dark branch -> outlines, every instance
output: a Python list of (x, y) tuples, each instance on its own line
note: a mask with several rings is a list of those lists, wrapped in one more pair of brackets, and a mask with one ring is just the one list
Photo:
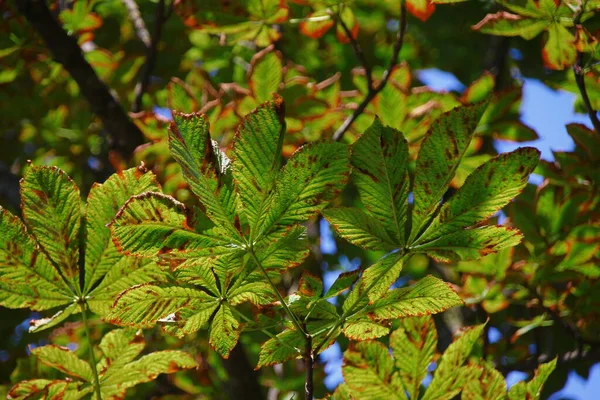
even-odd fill
[(238, 343), (233, 349), (227, 359), (222, 359), (222, 364), (228, 375), (228, 379), (225, 390), (231, 399), (263, 400), (261, 387), (258, 382), (258, 372), (254, 370), (249, 361), (241, 343)]
[(85, 59), (75, 38), (68, 35), (62, 28), (58, 21), (53, 17), (44, 0), (23, 0), (16, 3), (20, 12), (30, 23), (44, 41), (52, 53), (54, 59), (66, 69), (77, 83), (83, 95), (89, 103), (92, 111), (99, 116), (109, 134), (110, 144), (111, 149), (119, 153), (124, 159), (129, 157), (136, 147), (143, 143), (143, 134), (129, 118), (126, 113), (107, 87), (99, 78), (92, 67)]
[[(576, 83), (582, 97), (584, 104), (593, 126), (597, 134), (600, 134), (600, 122), (597, 113), (594, 109), (589, 98), (585, 84), (585, 77), (583, 57), (583, 53), (577, 50), (576, 61), (573, 66), (573, 70)], [(575, 13), (573, 19), (574, 26), (579, 26), (588, 0), (584, 0)]]
[(365, 71), (367, 82), (368, 90), (370, 91), (374, 89), (372, 71), (370, 66), (360, 45), (348, 27), (340, 16), (338, 20), (350, 42), (353, 48), (354, 52)]
[(600, 134), (600, 122), (598, 118), (597, 111), (595, 111), (591, 103), (585, 84), (585, 79), (583, 57), (583, 52), (577, 52), (576, 62), (573, 67), (574, 74), (576, 83), (581, 95), (586, 109), (596, 133)]
[[(570, 366), (577, 363), (589, 361), (594, 362), (598, 362), (600, 359), (600, 348), (593, 347), (585, 350), (581, 349), (576, 349), (563, 354), (557, 357), (557, 366)], [(519, 363), (502, 366), (502, 365), (496, 367), (503, 375), (507, 375), (510, 371), (521, 371), (525, 372), (534, 371), (541, 364), (551, 361), (554, 357), (547, 354), (543, 354), (538, 357), (531, 358)]]
[(150, 77), (155, 65), (157, 57), (157, 49), (161, 38), (163, 25), (170, 14), (166, 14), (165, 0), (159, 0), (156, 10), (155, 20), (155, 24), (152, 39), (149, 47), (147, 47), (146, 62), (143, 69), (141, 78), (135, 88), (134, 97), (131, 112), (137, 112), (141, 111), (142, 99), (150, 81)]
[[(399, 54), (403, 45), (406, 27), (406, 9), (403, 1), (401, 2), (400, 17), (400, 27), (397, 35), (389, 65), (384, 72), (381, 80), (378, 85), (374, 85), (370, 86), (367, 94), (363, 100), (349, 117), (344, 122), (333, 135), (333, 140), (337, 141), (341, 139), (345, 133), (350, 127), (353, 122), (362, 114), (368, 105), (383, 88), (385, 87), (394, 68), (397, 64)], [(370, 71), (366, 73), (370, 76)]]
[(312, 347), (313, 342), (310, 333), (306, 335), (305, 349), (303, 357), (304, 361), (305, 371), (305, 400), (312, 400), (313, 398), (314, 387), (313, 382), (314, 354)]

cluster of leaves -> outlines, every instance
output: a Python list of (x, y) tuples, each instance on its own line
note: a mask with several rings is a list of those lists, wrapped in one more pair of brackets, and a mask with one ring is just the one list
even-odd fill
[(141, 383), (153, 380), (160, 374), (167, 373), (173, 373), (182, 369), (196, 368), (197, 363), (190, 355), (182, 351), (168, 350), (155, 352), (137, 358), (145, 348), (144, 336), (132, 329), (118, 329), (110, 332), (105, 335), (99, 345), (102, 356), (96, 366), (92, 367), (89, 363), (77, 357), (72, 351), (67, 348), (54, 345), (39, 347), (32, 350), (32, 354), (44, 364), (60, 371), (69, 376), (64, 380), (34, 379), (22, 382), (14, 386), (8, 394), (9, 399), (21, 400), (30, 399), (34, 396), (50, 400), (67, 399), (75, 400), (83, 398), (93, 392), (96, 372), (99, 378), (100, 395), (102, 399), (119, 399), (124, 397), (127, 389)]
[[(88, 323), (86, 314), (90, 311), (101, 316), (107, 314), (117, 294), (133, 285), (166, 279), (166, 273), (154, 262), (126, 257), (116, 250), (106, 226), (124, 201), (133, 194), (160, 189), (153, 175), (142, 168), (133, 168), (114, 175), (103, 184), (92, 187), (83, 215), (79, 190), (73, 181), (59, 168), (31, 166), (21, 182), (23, 216), (28, 227), (17, 217), (0, 207), (0, 230), (2, 237), (0, 252), (0, 305), (10, 308), (26, 308), (37, 311), (61, 308), (50, 317), (30, 321), (29, 332), (35, 332), (54, 327), (68, 319), (73, 314), (82, 313), (84, 325)], [(35, 393), (42, 393), (47, 399), (70, 398), (81, 398), (93, 390), (94, 371), (100, 371), (99, 382), (104, 398), (120, 398), (127, 388), (152, 379), (157, 375), (195, 366), (195, 362), (186, 353), (165, 351), (152, 354), (135, 363), (131, 363), (144, 347), (143, 338), (133, 332), (113, 331), (105, 336), (100, 346), (105, 358), (93, 367), (78, 358), (68, 349), (51, 345), (34, 349), (32, 353), (43, 362), (77, 378), (79, 382), (39, 379), (19, 384), (9, 393), (10, 398), (21, 399), (28, 398)]]
[[(435, 351), (409, 365), (391, 357), (378, 339), (389, 334), (392, 351), (413, 351), (404, 336), (416, 335), (432, 346), (436, 333), (429, 316), (461, 304), (461, 325), (489, 322), (471, 329), (447, 350), (424, 397), (435, 398), (441, 390), (471, 398), (505, 398), (504, 382), (493, 367), (504, 372), (524, 366), (530, 370), (558, 354), (593, 359), (600, 337), (597, 321), (598, 252), (598, 135), (580, 124), (566, 127), (577, 146), (573, 152), (555, 152), (555, 162), (542, 161), (535, 171), (546, 179), (540, 188), (526, 182), (540, 155), (529, 147), (495, 157), (491, 139), (525, 142), (539, 138), (520, 118), (522, 86), (508, 75), (542, 79), (548, 85), (578, 94), (575, 109), (592, 114), (600, 105), (598, 0), (497, 0), (492, 12), (472, 29), (495, 36), (522, 37), (510, 41), (464, 30), (491, 11), (488, 3), (447, 0), (291, 0), (112, 2), (79, 0), (48, 2), (60, 26), (76, 39), (85, 59), (122, 105), (137, 112), (129, 115), (146, 142), (133, 153), (111, 156), (115, 134), (97, 122), (98, 106), (69, 75), (69, 66), (55, 61), (18, 10), (19, 3), (0, 3), (0, 105), (4, 111), (0, 129), (0, 200), (18, 197), (9, 179), (21, 174), (23, 223), (18, 217), (18, 198), (0, 213), (0, 303), (4, 321), (23, 320), (32, 309), (31, 333), (56, 328), (68, 321), (80, 320), (89, 344), (71, 338), (91, 350), (89, 363), (75, 357), (75, 353), (54, 345), (34, 348), (35, 357), (71, 377), (17, 367), (11, 378), (13, 398), (77, 398), (95, 393), (103, 398), (124, 398), (126, 389), (165, 373), (197, 366), (184, 352), (155, 352), (134, 361), (143, 348), (140, 332), (131, 328), (109, 332), (95, 349), (89, 311), (106, 322), (144, 329), (159, 325), (165, 333), (193, 342), (222, 381), (227, 379), (203, 339), (225, 358), (240, 340), (257, 368), (282, 363), (296, 372), (292, 358), (310, 359), (337, 340), (346, 351), (345, 380), (334, 396), (370, 398), (375, 389), (394, 397), (418, 398), (424, 372)], [(437, 91), (421, 86), (420, 68), (448, 70), (469, 85), (462, 93)], [(320, 254), (315, 243), (319, 214), (336, 230), (337, 255)], [(553, 366), (545, 365), (533, 381), (517, 385), (508, 394), (508, 398), (536, 397)], [(360, 268), (340, 275), (332, 285), (318, 274), (339, 268), (343, 255), (360, 259)], [(263, 372), (263, 383), (281, 391), (300, 390), (301, 381)], [(188, 393), (207, 393), (205, 375), (197, 382), (181, 381), (175, 386)], [(362, 110), (344, 134), (345, 144), (324, 141), (358, 111)], [(560, 389), (568, 371), (559, 357), (557, 371), (544, 390)], [(151, 351), (172, 347), (174, 339), (155, 331)], [(7, 323), (0, 348), (15, 346)], [(510, 218), (505, 226), (490, 224), (500, 210)], [(488, 329), (499, 329), (502, 340), (487, 344)], [(472, 349), (481, 332), (486, 340), (481, 353)], [(125, 168), (144, 163), (155, 173)], [(456, 3), (437, 13), (435, 4)], [(417, 265), (430, 257), (431, 271)], [(403, 63), (390, 59), (397, 47)], [(583, 362), (577, 371), (585, 375), (590, 364)], [(39, 337), (26, 335), (19, 345)]]
[[(42, 309), (73, 303), (49, 320), (35, 324), (36, 328), (56, 325), (78, 309), (90, 308), (113, 323), (144, 328), (160, 322), (168, 333), (183, 336), (210, 324), (210, 345), (225, 358), (237, 343), (246, 321), (264, 329), (264, 321), (254, 322), (235, 307), (247, 302), (257, 306), (283, 306), (290, 320), (274, 321), (281, 330), (262, 346), (257, 367), (279, 363), (302, 354), (299, 350), (306, 338), (317, 353), (334, 341), (342, 330), (349, 338), (363, 340), (388, 335), (387, 320), (439, 312), (462, 303), (454, 291), (437, 278), (427, 277), (408, 288), (387, 290), (397, 279), (407, 255), (422, 252), (443, 260), (471, 260), (519, 243), (518, 231), (492, 226), (476, 227), (519, 193), (537, 162), (539, 152), (526, 148), (489, 160), (469, 176), (456, 194), (439, 206), (487, 104), (461, 107), (442, 116), (424, 139), (416, 163), (417, 172), (410, 187), (408, 145), (401, 133), (376, 121), (353, 145), (351, 158), (347, 144), (320, 141), (301, 147), (281, 168), (281, 154), (286, 126), (282, 99), (277, 97), (246, 116), (237, 131), (230, 160), (211, 139), (206, 115), (176, 113), (169, 129), (169, 148), (201, 206), (189, 212), (182, 203), (160, 193), (151, 175), (135, 168), (115, 175), (106, 184), (93, 188), (89, 196), (85, 224), (89, 231), (82, 235), (79, 199), (75, 184), (56, 168), (32, 167), (23, 181), (24, 214), (36, 237), (27, 237), (17, 218), (6, 216), (3, 231), (9, 234), (3, 253), (5, 268), (17, 267), (20, 273), (3, 275), (3, 305)], [(347, 182), (350, 168), (365, 209), (331, 208), (324, 214), (342, 237), (362, 248), (392, 251), (366, 270), (341, 276), (324, 295), (320, 278), (304, 274), (298, 292), (284, 299), (272, 282), (285, 269), (300, 264), (309, 253), (302, 223), (322, 210)], [(139, 192), (124, 203), (110, 224), (112, 243), (104, 226), (121, 198)], [(354, 284), (340, 310), (328, 301)], [(84, 271), (78, 270), (80, 242), (85, 254)], [(96, 274), (110, 283), (110, 293), (93, 278)], [(408, 209), (409, 191), (415, 195), (411, 213)], [(110, 301), (120, 292), (110, 310), (100, 299)], [(45, 289), (49, 282), (60, 282), (62, 286)], [(15, 230), (30, 240), (25, 246)], [(109, 199), (101, 193), (121, 192)], [(97, 377), (102, 388), (102, 373)]]
[[(511, 387), (507, 394), (505, 381), (501, 373), (477, 356), (478, 342), (485, 326), (481, 325), (466, 329), (458, 334), (454, 341), (440, 357), (436, 355), (437, 337), (432, 317), (412, 317), (401, 320), (397, 329), (392, 332), (389, 338), (389, 347), (378, 341), (365, 341), (354, 344), (344, 354), (345, 363), (343, 369), (345, 384), (339, 385), (331, 399), (348, 399), (352, 398), (369, 399), (389, 398), (394, 399), (452, 399), (459, 395), (465, 399), (513, 400), (522, 399), (540, 399), (544, 383), (556, 367), (556, 360), (541, 365), (530, 382), (521, 382)], [(435, 361), (436, 366), (433, 374), (429, 366)], [(426, 387), (422, 384), (429, 375), (430, 381)]]

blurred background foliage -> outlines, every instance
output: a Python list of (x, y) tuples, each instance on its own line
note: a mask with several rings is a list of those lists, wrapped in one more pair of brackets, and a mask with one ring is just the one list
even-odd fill
[[(398, 64), (389, 69), (401, 23), (400, 0), (161, 0), (153, 1), (117, 0), (0, 1), (0, 205), (18, 213), (18, 182), (29, 159), (36, 165), (55, 165), (68, 172), (86, 195), (94, 182), (102, 182), (116, 170), (143, 163), (157, 174), (165, 192), (188, 204), (194, 201), (167, 149), (166, 134), (171, 109), (187, 112), (201, 111), (209, 116), (213, 137), (226, 150), (242, 116), (277, 92), (285, 100), (287, 129), (283, 153), (289, 157), (302, 143), (332, 137), (382, 78), (389, 73), (385, 87), (378, 92), (341, 138), (350, 143), (379, 115), (383, 123), (403, 131), (415, 156), (420, 140), (438, 116), (459, 105), (492, 99), (452, 187), (459, 187), (470, 172), (497, 153), (496, 148), (504, 142), (530, 142), (539, 139), (538, 132), (521, 120), (521, 104), (524, 79), (540, 80), (550, 87), (575, 94), (575, 111), (593, 115), (600, 106), (599, 29), (600, 2), (569, 0), (468, 1), (451, 4), (421, 0), (407, 1), (406, 33)], [(396, 286), (432, 273), (453, 283), (467, 304), (436, 317), (440, 349), (447, 348), (456, 329), (487, 321), (483, 355), (505, 373), (534, 370), (539, 363), (558, 356), (558, 367), (546, 385), (544, 397), (563, 388), (570, 370), (586, 378), (594, 362), (600, 360), (600, 218), (599, 214), (600, 136), (588, 125), (571, 124), (566, 129), (576, 145), (572, 151), (557, 152), (537, 168), (538, 179), (496, 217), (524, 232), (523, 244), (476, 262), (442, 265), (421, 256), (412, 258)], [(150, 349), (183, 348), (195, 354), (202, 367), (137, 387), (128, 398), (235, 397), (233, 382), (257, 359), (261, 333), (246, 333), (241, 337), (248, 358), (223, 361), (211, 350), (201, 332), (179, 341), (154, 330), (145, 332)], [(29, 312), (1, 308), (0, 313), (0, 383), (5, 390), (19, 380), (52, 373), (28, 355), (30, 347), (51, 342), (69, 346), (82, 343), (80, 324), (74, 321), (48, 335), (27, 333)], [(356, 248), (331, 234), (324, 220), (314, 220), (309, 227), (314, 252), (302, 267), (331, 282), (339, 273), (372, 263), (382, 255)], [(302, 367), (296, 361), (261, 370), (258, 379), (272, 399), (303, 389)], [(501, 20), (515, 8), (550, 7), (556, 14), (546, 31), (525, 40), (522, 36), (526, 25), (504, 27)], [(349, 344), (341, 337), (335, 351), (326, 353), (316, 371), (317, 395), (332, 391), (339, 379), (325, 363), (335, 364)], [(439, 92), (423, 84), (420, 71), (433, 69), (453, 74), (465, 89)], [(297, 287), (300, 268), (285, 272), (283, 284), (291, 292)], [(356, 190), (350, 185), (336, 201), (348, 205), (357, 203)], [(588, 111), (576, 79), (578, 73), (586, 86), (592, 111)], [(117, 132), (109, 123), (117, 124), (121, 117), (134, 122)], [(98, 320), (93, 333), (99, 338), (109, 327)], [(53, 25), (65, 35), (47, 35)], [(94, 85), (93, 74), (106, 86)]]

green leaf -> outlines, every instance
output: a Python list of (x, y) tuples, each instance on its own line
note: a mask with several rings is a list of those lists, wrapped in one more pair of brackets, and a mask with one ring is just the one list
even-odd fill
[(555, 359), (547, 363), (541, 364), (536, 371), (533, 379), (528, 382), (520, 382), (511, 387), (508, 393), (508, 400), (514, 400), (525, 398), (535, 400), (540, 399), (542, 393), (543, 385), (554, 370), (556, 368), (557, 360)]
[(255, 305), (264, 305), (271, 304), (277, 300), (273, 293), (273, 289), (265, 279), (262, 273), (255, 272), (244, 278), (244, 283), (243, 283), (227, 293), (227, 297), (229, 300), (230, 304), (234, 306), (242, 303), (248, 301)]
[(191, 355), (181, 351), (165, 350), (146, 355), (135, 361), (128, 363), (121, 368), (111, 368), (102, 376), (100, 384), (102, 396), (108, 398), (123, 398), (127, 389), (144, 382), (148, 382), (154, 380), (159, 375), (165, 373), (174, 373), (181, 370), (193, 368), (198, 365)]
[(313, 299), (319, 299), (323, 291), (323, 284), (321, 278), (307, 271), (304, 271), (300, 279), (298, 286), (298, 292), (303, 296)]
[(175, 313), (171, 314), (158, 322), (163, 323), (162, 328), (170, 334), (181, 338), (188, 334), (195, 332), (203, 328), (209, 321), (219, 306), (219, 301), (216, 297), (210, 300), (204, 301), (197, 301), (186, 305), (186, 307)]
[(463, 186), (442, 206), (440, 211), (422, 235), (416, 240), (415, 244), (421, 243), (468, 228), (490, 217), (507, 204), (523, 190), (527, 183), (529, 175), (533, 172), (538, 162), (540, 153), (537, 149), (524, 147), (498, 156), (485, 163), (474, 171), (466, 180)]
[(490, 73), (485, 71), (482, 76), (472, 83), (464, 92), (461, 99), (465, 103), (471, 103), (471, 104), (486, 100), (492, 93), (495, 85), (495, 76)]
[(310, 253), (308, 239), (306, 233), (306, 227), (301, 225), (293, 225), (273, 231), (256, 244), (255, 249), (256, 254), (260, 261), (262, 266), (267, 270), (276, 269), (281, 271), (287, 269), (292, 268), (302, 263)]
[(31, 394), (42, 392), (49, 385), (54, 382), (61, 382), (59, 381), (53, 381), (46, 379), (35, 379), (21, 382), (17, 384), (12, 387), (8, 394), (7, 399), (23, 400), (31, 398)]
[(112, 312), (105, 318), (112, 323), (120, 325), (143, 327), (148, 327), (153, 325), (157, 321), (166, 317), (178, 311), (184, 307), (192, 307), (197, 304), (201, 304), (204, 302), (213, 302), (214, 298), (202, 291), (190, 288), (178, 286), (159, 286), (148, 284), (144, 284), (133, 287), (122, 293), (119, 296), (115, 301)]
[(237, 343), (241, 332), (242, 327), (233, 314), (231, 308), (228, 304), (223, 303), (215, 315), (211, 325), (209, 337), (209, 342), (212, 348), (224, 358), (228, 358), (231, 351)]
[[(99, 361), (97, 370), (102, 376), (108, 368), (112, 368), (120, 367), (133, 361), (143, 350), (146, 344), (143, 336), (140, 331), (133, 329), (117, 329), (111, 331), (104, 335), (99, 345), (104, 357)], [(116, 370), (123, 370), (119, 368)]]
[(232, 252), (231, 247), (225, 247), (231, 243), (222, 237), (198, 233), (192, 228), (193, 224), (183, 204), (168, 196), (155, 192), (147, 192), (133, 197), (127, 201), (109, 225), (115, 245), (120, 252), (141, 257), (152, 257), (160, 255), (172, 255), (178, 257), (208, 257)]
[(392, 233), (396, 243), (402, 246), (405, 241), (405, 227), (407, 215), (409, 187), (410, 183), (407, 168), (409, 162), (408, 147), (406, 140), (400, 132), (389, 127), (384, 127), (379, 120), (375, 119), (373, 123), (357, 141), (353, 144), (351, 161), (354, 168), (353, 178), (356, 183), (362, 202), (367, 210), (382, 223), (385, 228)]
[(33, 349), (32, 352), (41, 362), (49, 366), (57, 369), (73, 377), (90, 382), (94, 380), (92, 369), (88, 363), (78, 358), (73, 352), (68, 349), (54, 345), (49, 345)]
[(484, 227), (469, 229), (452, 233), (419, 246), (415, 246), (415, 250), (424, 251), (432, 257), (442, 262), (455, 261), (466, 261), (478, 259), (486, 255), (495, 253), (502, 249), (515, 246), (520, 243), (522, 236), (518, 230), (501, 226), (486, 226)]
[(521, 16), (504, 11), (501, 11), (494, 14), (489, 14), (481, 21), (472, 28), (486, 34), (501, 36), (520, 36), (527, 40), (534, 38), (546, 29), (551, 21), (544, 19), (525, 18)]
[(169, 127), (169, 147), (173, 156), (182, 168), (183, 174), (191, 189), (205, 207), (207, 216), (217, 225), (224, 229), (228, 236), (234, 239), (239, 238), (239, 233), (234, 224), (236, 213), (236, 207), (229, 161), (226, 157), (211, 140), (209, 130), (209, 124), (206, 116), (198, 113), (190, 114), (173, 113), (174, 120)]
[(459, 107), (444, 114), (434, 123), (422, 143), (416, 163), (416, 174), (413, 188), (414, 200), (414, 206), (412, 216), (412, 228), (409, 242), (413, 241), (428, 223), (432, 215), (438, 207), (441, 199), (448, 188), (458, 166), (467, 149), (478, 122), (486, 107), (487, 103), (481, 103), (476, 105)]
[(65, 320), (80, 309), (80, 305), (76, 303), (71, 303), (69, 306), (57, 312), (49, 318), (31, 319), (29, 325), (29, 332), (31, 333), (38, 332), (42, 330), (51, 328), (59, 324)]
[(360, 399), (406, 399), (406, 395), (398, 374), (394, 372), (394, 361), (389, 354), (388, 348), (376, 341), (366, 341), (351, 344), (350, 348), (344, 353), (344, 361), (343, 372), (344, 380), (353, 393), (360, 393)]
[(386, 294), (391, 285), (397, 280), (404, 264), (405, 257), (399, 253), (391, 254), (379, 260), (374, 264), (365, 270), (361, 278), (360, 286), (354, 290), (359, 290), (362, 292), (367, 291), (368, 298), (371, 303), (379, 299), (385, 294)]
[(554, 21), (547, 29), (548, 35), (542, 50), (542, 54), (545, 66), (555, 70), (562, 70), (571, 66), (575, 63), (577, 52), (575, 45), (575, 37), (563, 24)]
[(323, 211), (323, 215), (339, 235), (354, 245), (370, 250), (393, 250), (396, 246), (386, 231), (384, 225), (377, 219), (357, 208), (331, 208)]
[(432, 276), (427, 276), (410, 287), (390, 290), (383, 298), (377, 301), (366, 309), (367, 315), (376, 320), (387, 320), (406, 317), (428, 315), (438, 313), (455, 306), (462, 305), (463, 303), (459, 296), (450, 288), (448, 284), (439, 279)]
[(481, 337), (484, 325), (480, 325), (466, 329), (446, 350), (440, 360), (436, 369), (435, 374), (422, 400), (445, 399), (450, 399), (457, 395), (466, 382), (464, 379), (469, 374), (459, 373), (461, 368), (467, 359), (475, 344)]
[(506, 399), (506, 384), (504, 378), (500, 372), (486, 364), (482, 367), (472, 366), (471, 368), (481, 369), (480, 374), (476, 379), (472, 379), (467, 382), (461, 395), (461, 399), (470, 400), (502, 400)]
[(355, 321), (350, 321), (344, 324), (342, 331), (347, 338), (354, 340), (364, 340), (375, 339), (387, 335), (389, 332), (389, 328), (378, 323), (369, 320), (365, 318), (366, 319)]
[(258, 363), (255, 369), (278, 364), (293, 358), (297, 358), (302, 356), (305, 343), (305, 339), (301, 332), (287, 329), (276, 335), (276, 337), (270, 339), (263, 343), (260, 350)]
[(81, 221), (81, 203), (79, 190), (74, 181), (61, 170), (54, 167), (40, 167), (32, 166), (27, 171), (21, 183), (23, 218), (43, 250), (48, 256), (51, 262), (60, 269), (61, 274), (69, 284), (75, 293), (81, 292), (78, 262), (79, 258), (80, 231)]
[(97, 287), (92, 290), (87, 296), (87, 303), (90, 309), (95, 313), (99, 315), (104, 316), (108, 314), (115, 300), (121, 292), (138, 285), (146, 283), (152, 283), (157, 284), (161, 282), (166, 282), (169, 278), (170, 274), (164, 269), (151, 260), (131, 257), (123, 257), (113, 265)]
[(71, 303), (73, 294), (62, 278), (59, 272), (48, 260), (45, 254), (41, 252), (34, 239), (28, 234), (22, 221), (0, 207), (0, 305), (9, 308), (28, 308), (39, 311)]
[(401, 325), (394, 331), (390, 337), (390, 345), (395, 356), (395, 365), (399, 372), (401, 380), (411, 399), (418, 399), (421, 386), (421, 384), (427, 373), (427, 368), (433, 359), (437, 345), (437, 339), (436, 330), (433, 319), (429, 316), (401, 319)]
[(167, 102), (170, 109), (185, 113), (191, 113), (199, 110), (198, 104), (190, 90), (181, 79), (174, 77), (173, 76), (167, 86), (168, 101)]
[(248, 220), (253, 233), (259, 220), (260, 215), (264, 212), (263, 208), (266, 197), (271, 190), (281, 165), (281, 148), (286, 127), (284, 119), (284, 106), (283, 99), (277, 95), (274, 100), (262, 104), (251, 113), (245, 116), (242, 123), (238, 128), (234, 139), (233, 152), (233, 177), (236, 185), (236, 189), (242, 201), (244, 212)]
[(326, 207), (327, 203), (343, 188), (348, 178), (349, 170), (349, 163), (348, 146), (340, 143), (328, 142), (316, 142), (304, 146), (297, 151), (282, 169), (272, 195), (264, 208), (265, 212), (261, 219), (259, 236), (269, 232), (276, 225), (290, 225), (302, 223)]
[(253, 56), (250, 64), (249, 79), (249, 86), (255, 98), (259, 102), (263, 102), (271, 99), (273, 94), (278, 92), (280, 83), (282, 82), (283, 76), (281, 55), (270, 46), (262, 51), (258, 52)]
[(327, 299), (337, 296), (343, 292), (351, 287), (357, 280), (361, 271), (357, 269), (353, 271), (341, 273), (334, 282), (322, 298)]
[(93, 286), (117, 264), (122, 267), (123, 254), (119, 253), (110, 239), (110, 231), (106, 226), (112, 220), (119, 210), (131, 196), (148, 191), (158, 191), (159, 187), (153, 174), (146, 172), (142, 167), (125, 170), (112, 175), (102, 184), (94, 184), (87, 198), (86, 217), (85, 273), (84, 293), (88, 292)]

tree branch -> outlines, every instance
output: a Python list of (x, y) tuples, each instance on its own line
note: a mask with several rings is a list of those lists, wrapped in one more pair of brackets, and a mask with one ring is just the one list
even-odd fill
[(149, 84), (151, 74), (155, 65), (157, 57), (157, 49), (162, 33), (162, 29), (165, 22), (170, 14), (165, 14), (165, 0), (159, 0), (156, 10), (155, 19), (155, 24), (151, 42), (147, 49), (146, 58), (146, 62), (143, 69), (140, 81), (137, 84), (134, 91), (134, 99), (131, 110), (133, 112), (141, 112), (142, 98)]
[(313, 343), (311, 335), (307, 334), (305, 337), (306, 340), (305, 345), (305, 349), (303, 357), (304, 361), (305, 369), (305, 400), (312, 400), (313, 398), (314, 387), (313, 382), (314, 355), (312, 348), (312, 343)]
[(133, 24), (135, 28), (137, 35), (148, 49), (151, 45), (151, 37), (149, 32), (146, 27), (142, 17), (141, 17), (139, 9), (135, 0), (122, 0), (123, 4), (124, 4), (128, 11), (129, 17)]
[[(563, 354), (557, 357), (557, 366), (567, 366), (581, 362), (589, 361), (596, 362), (600, 359), (600, 349), (596, 347), (584, 350), (582, 349), (576, 349)], [(505, 376), (512, 371), (521, 371), (526, 372), (535, 370), (541, 364), (552, 360), (554, 357), (548, 354), (543, 354), (538, 357), (531, 358), (521, 362), (504, 366), (499, 364), (496, 368)]]
[(586, 109), (596, 133), (600, 134), (600, 122), (598, 118), (597, 111), (595, 111), (591, 103), (585, 84), (585, 78), (583, 60), (583, 53), (578, 51), (577, 53), (576, 62), (573, 67), (574, 74), (576, 83), (581, 95)]
[(350, 30), (341, 17), (338, 17), (338, 20), (348, 38), (359, 61), (363, 67), (365, 71), (367, 82), (368, 90), (370, 91), (374, 89), (372, 71), (370, 65), (366, 59), (365, 55), (360, 45), (356, 39), (352, 34)]
[[(577, 50), (576, 61), (573, 66), (573, 70), (576, 83), (582, 97), (584, 104), (596, 133), (600, 135), (600, 123), (598, 116), (591, 103), (585, 84), (585, 78), (583, 57), (583, 53)], [(575, 13), (573, 19), (573, 24), (576, 26), (580, 25), (583, 13), (587, 4), (587, 0), (583, 0), (578, 9)]]
[[(344, 122), (333, 135), (333, 140), (337, 141), (340, 140), (351, 125), (364, 111), (368, 105), (385, 86), (394, 68), (397, 64), (400, 51), (403, 45), (406, 27), (406, 10), (404, 2), (401, 2), (400, 17), (400, 25), (390, 62), (387, 68), (384, 72), (381, 80), (377, 86), (373, 84), (369, 85), (368, 92), (363, 100), (349, 117)], [(363, 67), (367, 73), (367, 82), (372, 81), (372, 76), (370, 69), (358, 44), (351, 34), (349, 34), (350, 40), (353, 45), (355, 52), (359, 50), (361, 55), (357, 54), (361, 62), (363, 62)], [(350, 33), (347, 27), (342, 23), (343, 28), (347, 34)]]
[(85, 59), (75, 38), (68, 35), (49, 10), (44, 0), (23, 0), (17, 2), (17, 7), (21, 14), (27, 19), (49, 48), (55, 60), (63, 66), (77, 83), (83, 95), (89, 103), (92, 111), (99, 116), (109, 134), (110, 148), (118, 153), (123, 159), (128, 158), (137, 146), (143, 143), (143, 134), (129, 118), (119, 103), (111, 93), (108, 88), (99, 78), (92, 67)]
[(222, 364), (228, 374), (228, 380), (225, 389), (231, 399), (263, 400), (261, 387), (258, 382), (258, 372), (254, 370), (249, 361), (241, 343), (238, 343), (231, 352), (228, 359), (222, 359)]

